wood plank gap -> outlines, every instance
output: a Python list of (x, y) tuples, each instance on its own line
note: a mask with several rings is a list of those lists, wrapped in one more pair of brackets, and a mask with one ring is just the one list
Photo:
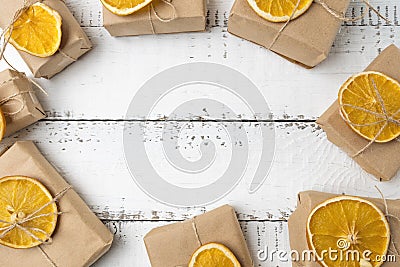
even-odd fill
[(295, 122), (302, 123), (315, 123), (317, 120), (309, 119), (303, 119), (305, 120), (297, 119), (287, 119), (289, 120), (281, 119), (272, 120), (266, 119), (253, 119), (255, 120), (247, 119), (206, 119), (181, 119), (183, 120), (177, 119), (60, 119), (49, 118), (40, 120), (43, 122), (142, 122), (200, 122), (213, 122), (217, 123), (221, 122), (232, 123), (279, 123)]

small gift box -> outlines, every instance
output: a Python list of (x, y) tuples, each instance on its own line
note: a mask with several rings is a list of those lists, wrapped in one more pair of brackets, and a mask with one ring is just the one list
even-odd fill
[(103, 25), (112, 36), (124, 36), (137, 35), (154, 34), (171, 33), (188, 32), (205, 31), (206, 23), (206, 4), (205, 0), (174, 0), (167, 2), (170, 4), (164, 3), (168, 0), (155, 0), (140, 10), (128, 16), (121, 16), (114, 14), (104, 7), (103, 8)]
[[(327, 200), (339, 195), (337, 195), (314, 191), (306, 191), (298, 194), (298, 199), (297, 208), (290, 217), (288, 221), (289, 234), (291, 251), (296, 251), (301, 255), (310, 250), (307, 239), (306, 230), (307, 221), (310, 214), (315, 207)], [(397, 253), (392, 253), (396, 250), (393, 246), (393, 244), (400, 244), (400, 233), (393, 229), (398, 229), (399, 225), (395, 219), (390, 219), (388, 220), (391, 230), (391, 243), (388, 254), (392, 255)], [(389, 214), (394, 217), (400, 217), (400, 200), (386, 200)], [(318, 262), (312, 261), (307, 257), (300, 257), (293, 262), (293, 266), (316, 267), (322, 266)], [(386, 208), (383, 199), (364, 198), (377, 206), (385, 214)], [(396, 261), (387, 262), (382, 265), (384, 267), (393, 267), (398, 266), (398, 262), (400, 259), (398, 255), (394, 255), (396, 257)]]
[(33, 86), (26, 76), (13, 70), (8, 69), (0, 72), (0, 107), (6, 119), (6, 129), (5, 136), (8, 136), (42, 119), (46, 117), (45, 113), (41, 105), (37, 99)]
[[(338, 101), (335, 102), (317, 121), (321, 128), (326, 132), (328, 140), (335, 144), (347, 153), (366, 171), (381, 180), (389, 180), (395, 176), (400, 168), (400, 143), (397, 139), (387, 143), (373, 143), (363, 153), (356, 154), (368, 145), (369, 141), (365, 139), (352, 130), (340, 114)], [(396, 46), (391, 45), (382, 52), (368, 67), (365, 71), (376, 71), (384, 74), (396, 80), (400, 81), (400, 51)]]
[(226, 205), (211, 211), (183, 222), (168, 225), (154, 229), (145, 236), (144, 240), (151, 263), (152, 267), (166, 267), (187, 266), (193, 253), (202, 245), (213, 242), (224, 245), (231, 250), (238, 260), (242, 267), (252, 267), (253, 263), (249, 251), (234, 210), (231, 206)]
[(0, 247), (0, 266), (14, 267), (27, 266), (37, 267), (50, 266), (66, 267), (77, 266), (88, 266), (92, 264), (109, 250), (113, 239), (113, 235), (96, 216), (73, 189), (68, 189), (70, 186), (44, 157), (37, 148), (31, 141), (26, 141), (22, 142), (17, 142), (0, 156), (0, 177), (11, 176), (15, 175), (31, 177), (36, 179), (46, 187), (54, 197), (64, 191), (69, 190), (58, 201), (58, 210), (62, 212), (58, 217), (56, 229), (52, 236), (52, 242), (26, 249), (16, 249), (3, 246)]
[[(45, 0), (41, 3), (45, 4), (58, 12), (62, 18), (62, 38), (60, 48), (54, 55), (45, 58), (34, 56), (22, 51), (18, 51), (35, 77), (50, 78), (61, 71), (91, 49), (92, 45), (88, 38), (63, 1), (59, 0)], [(24, 5), (24, 0), (15, 0), (11, 1), (7, 0), (0, 0), (0, 25), (3, 29), (9, 25), (17, 11), (20, 8)], [(32, 1), (33, 3), (38, 1)]]
[[(263, 46), (291, 61), (310, 68), (315, 66), (322, 62), (328, 55), (337, 33), (342, 22), (326, 11), (320, 4), (314, 3), (311, 6), (303, 15), (291, 21), (285, 26), (285, 22), (271, 22), (259, 16), (250, 6), (246, 0), (236, 0), (230, 14), (228, 25), (228, 31), (233, 34)], [(327, 6), (338, 13), (345, 13), (348, 7), (350, 0), (325, 0)]]

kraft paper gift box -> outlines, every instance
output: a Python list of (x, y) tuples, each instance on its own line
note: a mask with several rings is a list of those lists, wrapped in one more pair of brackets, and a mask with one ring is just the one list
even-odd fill
[[(374, 143), (366, 150), (357, 156), (352, 156), (368, 145), (369, 141), (360, 136), (349, 127), (340, 114), (338, 101), (334, 101), (336, 102), (316, 121), (326, 133), (328, 140), (335, 144), (351, 156), (364, 170), (373, 175), (378, 179), (386, 181), (392, 179), (397, 173), (400, 168), (400, 142), (396, 140), (386, 143)], [(382, 52), (366, 69), (366, 71), (377, 71), (389, 76), (396, 80), (400, 81), (400, 49), (393, 45), (391, 45)]]
[[(325, 193), (316, 191), (306, 191), (298, 194), (298, 199), (297, 208), (289, 218), (288, 222), (290, 245), (292, 251), (297, 251), (301, 255), (303, 251), (309, 250), (306, 235), (306, 226), (308, 217), (311, 212), (316, 206), (329, 199), (339, 195)], [(399, 229), (399, 223), (394, 219), (388, 219), (391, 230), (391, 236), (392, 240), (396, 245), (400, 244), (400, 232), (394, 229)], [(400, 200), (387, 200), (388, 210), (389, 214), (400, 218)], [(293, 261), (293, 266), (310, 267), (320, 267), (320, 263), (308, 261), (308, 259), (299, 259), (299, 261)], [(385, 213), (385, 207), (383, 199), (363, 198), (370, 201)], [(396, 262), (387, 262), (382, 265), (382, 267), (396, 267), (399, 265), (400, 257), (396, 256)], [(391, 243), (388, 254), (393, 255), (393, 246)]]
[[(103, 8), (103, 24), (107, 31), (113, 36), (129, 36), (151, 34), (175, 33), (184, 32), (188, 32), (205, 31), (206, 23), (206, 0), (173, 0), (169, 2), (175, 7), (175, 19), (173, 19), (173, 8), (161, 0), (154, 0), (153, 2), (140, 10), (128, 16), (119, 16), (114, 14), (104, 7)], [(168, 20), (172, 19), (171, 21), (163, 21), (157, 18), (156, 12), (160, 18)]]
[[(105, 253), (109, 250), (114, 236), (96, 216), (73, 189), (69, 189), (66, 193), (58, 202), (58, 208), (62, 213), (58, 218), (56, 229), (52, 236), (52, 242), (28, 249), (15, 249), (4, 246), (0, 246), (0, 266), (15, 267), (25, 266), (38, 267), (78, 267), (91, 265)], [(53, 197), (65, 189), (69, 187), (69, 185), (49, 162), (43, 156), (33, 142), (29, 141), (17, 142), (0, 156), (0, 177), (16, 175), (26, 176), (38, 179), (51, 193)]]
[[(319, 4), (313, 3), (309, 9), (301, 16), (289, 22), (286, 28), (277, 36), (285, 23), (270, 22), (259, 16), (250, 6), (246, 0), (236, 0), (231, 11), (228, 23), (228, 31), (237, 36), (263, 46), (288, 59), (305, 67), (311, 68), (317, 65), (327, 58), (340, 26), (341, 21), (330, 14)], [(340, 13), (345, 13), (348, 7), (350, 0), (323, 0), (327, 5), (334, 10)], [(277, 38), (275, 43), (274, 38)]]
[[(59, 0), (44, 0), (43, 3), (58, 11), (62, 18), (62, 39), (59, 51), (54, 54), (53, 56), (42, 58), (34, 56), (22, 51), (18, 51), (21, 56), (35, 77), (50, 78), (61, 71), (74, 62), (81, 56), (87, 52), (93, 47), (87, 36), (63, 1)], [(23, 6), (23, 0), (0, 0), (0, 27), (3, 28), (9, 25), (17, 9)], [(30, 0), (33, 3), (37, 1)]]
[(16, 71), (8, 69), (0, 72), (0, 108), (5, 116), (6, 122), (6, 129), (5, 136), (8, 136), (42, 119), (46, 117), (45, 113), (41, 105), (37, 99), (32, 83), (27, 78), (24, 74), (16, 72)]
[(144, 238), (145, 243), (152, 267), (168, 267), (187, 266), (193, 253), (202, 245), (213, 242), (222, 244), (229, 248), (234, 254), (243, 267), (253, 267), (253, 263), (249, 251), (234, 210), (231, 206), (226, 205), (189, 220), (183, 222), (168, 225), (151, 230)]

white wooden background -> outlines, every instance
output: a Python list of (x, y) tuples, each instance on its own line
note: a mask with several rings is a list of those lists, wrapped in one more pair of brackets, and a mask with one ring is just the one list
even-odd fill
[[(379, 25), (377, 16), (372, 14), (360, 22), (343, 25), (336, 39), (329, 59), (314, 69), (306, 70), (290, 63), (263, 48), (227, 33), (227, 20), (233, 0), (209, 0), (207, 30), (203, 33), (175, 34), (171, 35), (112, 38), (103, 28), (100, 2), (96, 0), (66, 0), (67, 4), (94, 44), (94, 49), (80, 60), (49, 81), (40, 81), (49, 93), (49, 97), (40, 96), (40, 100), (45, 108), (48, 118), (4, 140), (0, 146), (10, 145), (17, 140), (34, 140), (49, 160), (55, 165), (115, 235), (115, 241), (111, 251), (94, 265), (99, 266), (150, 266), (141, 238), (152, 228), (191, 217), (226, 203), (233, 205), (238, 212), (243, 230), (257, 266), (291, 266), (286, 263), (259, 262), (256, 258), (257, 251), (267, 245), (271, 248), (288, 249), (287, 218), (295, 208), (297, 192), (312, 189), (329, 192), (379, 196), (373, 186), (378, 185), (388, 198), (399, 198), (400, 175), (390, 182), (379, 183), (363, 171), (344, 153), (327, 141), (325, 134), (315, 125), (315, 120), (335, 99), (339, 87), (349, 75), (360, 71), (387, 46), (392, 43), (400, 45), (400, 26), (399, 21), (400, 3), (396, 0), (372, 0), (371, 2), (392, 21), (394, 25)], [(208, 206), (193, 208), (175, 208), (161, 204), (150, 198), (139, 189), (131, 178), (124, 161), (122, 138), (125, 114), (130, 101), (142, 84), (156, 73), (169, 67), (184, 63), (201, 61), (221, 63), (234, 68), (246, 75), (256, 84), (270, 105), (272, 113), (262, 115), (262, 127), (275, 127), (277, 148), (274, 162), (267, 181), (257, 193), (250, 195), (245, 191), (250, 177), (245, 177), (233, 191), (221, 200)], [(200, 113), (191, 116), (148, 122), (146, 126), (156, 128), (163, 124), (191, 123), (198, 128), (210, 128), (232, 124), (238, 127), (248, 126), (250, 137), (257, 124), (249, 114), (240, 114), (236, 120), (226, 120), (226, 113), (211, 119)], [(28, 71), (13, 49), (8, 49), (7, 56), (22, 70)], [(349, 13), (359, 14), (362, 4), (359, 0), (352, 2)], [(144, 124), (142, 117), (130, 118), (130, 123)], [(180, 135), (182, 145), (191, 142)], [(197, 148), (188, 145), (186, 149), (195, 153)], [(148, 138), (146, 142), (156, 143), (158, 138)], [(248, 119), (245, 123), (239, 119)], [(160, 119), (166, 114), (159, 114)]]

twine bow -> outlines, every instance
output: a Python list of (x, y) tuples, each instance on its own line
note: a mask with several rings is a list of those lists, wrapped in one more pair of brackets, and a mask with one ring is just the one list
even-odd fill
[[(43, 217), (60, 215), (64, 212), (54, 212), (42, 214), (37, 214), (50, 205), (54, 204), (64, 196), (72, 187), (70, 186), (60, 192), (51, 200), (30, 214), (24, 216), (27, 216), (22, 219), (18, 220), (6, 221), (0, 219), (0, 222), (9, 225), (4, 227), (0, 228), (1, 233), (0, 235), (0, 239), (5, 237), (9, 232), (16, 228), (17, 228), (23, 231), (28, 235), (37, 241), (45, 244), (49, 244), (52, 240), (48, 233), (39, 228), (33, 227), (24, 226), (24, 224), (35, 219)], [(39, 237), (30, 231), (38, 232), (45, 235), (46, 239), (44, 240)]]
[(149, 13), (149, 18), (151, 29), (153, 34), (155, 34), (157, 33), (155, 29), (153, 21), (152, 14), (153, 13), (156, 18), (161, 22), (166, 23), (170, 22), (176, 19), (177, 15), (176, 7), (172, 4), (172, 1), (174, 0), (159, 0), (170, 7), (172, 11), (172, 15), (171, 13), (170, 17), (164, 18), (159, 15), (155, 8), (153, 3), (152, 2), (149, 6), (149, 10), (148, 15)]
[[(353, 126), (358, 127), (366, 127), (376, 125), (383, 123), (382, 127), (380, 129), (371, 141), (364, 147), (351, 157), (353, 158), (358, 156), (368, 149), (373, 143), (375, 143), (386, 127), (391, 123), (393, 123), (400, 126), (400, 120), (394, 118), (400, 113), (400, 109), (395, 112), (391, 115), (389, 115), (382, 97), (378, 89), (373, 77), (371, 81), (373, 86), (376, 97), (381, 108), (381, 113), (375, 112), (362, 107), (356, 106), (349, 104), (342, 104), (340, 107), (340, 114), (343, 119), (348, 123)], [(342, 111), (342, 107), (348, 107), (365, 112), (366, 113), (373, 115), (381, 119), (375, 122), (363, 124), (357, 124), (352, 122), (344, 116)]]
[[(320, 5), (330, 14), (337, 19), (338, 19), (345, 22), (351, 22), (358, 21), (364, 18), (368, 13), (368, 11), (364, 11), (361, 15), (353, 18), (349, 18), (345, 16), (345, 14), (338, 12), (327, 5), (326, 3), (321, 0), (314, 0), (314, 2)], [(298, 0), (290, 17), (280, 29), (273, 39), (271, 43), (268, 48), (268, 49), (272, 49), (272, 48), (275, 44), (281, 35), (282, 33), (293, 19), (294, 16), (300, 4), (301, 0)], [(391, 24), (391, 21), (389, 20), (383, 15), (375, 8), (369, 3), (369, 0), (361, 0), (368, 8), (368, 10), (371, 10), (384, 20), (389, 24)]]

